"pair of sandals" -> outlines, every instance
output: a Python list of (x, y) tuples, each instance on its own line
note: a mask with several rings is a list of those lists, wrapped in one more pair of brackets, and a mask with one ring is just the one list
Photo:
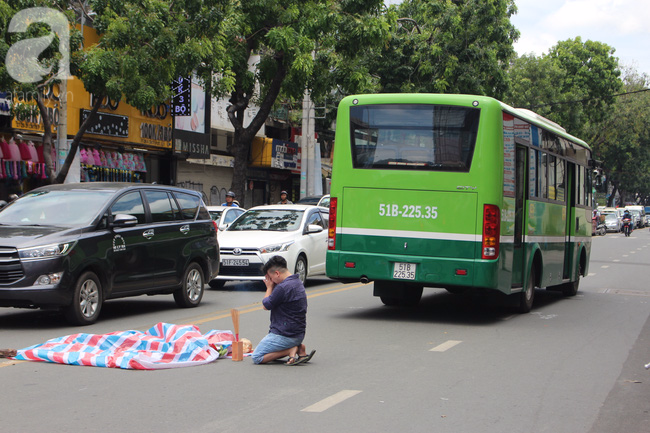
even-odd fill
[(312, 350), (308, 355), (300, 356), (297, 355), (292, 357), (289, 357), (288, 361), (285, 362), (285, 365), (293, 366), (308, 362), (311, 360), (314, 355), (316, 351), (317, 350)]

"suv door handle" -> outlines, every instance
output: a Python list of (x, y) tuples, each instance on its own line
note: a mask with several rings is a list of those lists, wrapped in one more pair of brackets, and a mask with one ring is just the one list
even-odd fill
[(180, 231), (184, 234), (186, 234), (190, 231), (190, 227), (189, 225), (185, 225), (180, 227)]
[(154, 235), (154, 230), (152, 229), (150, 229), (143, 232), (143, 236), (147, 239), (151, 239)]

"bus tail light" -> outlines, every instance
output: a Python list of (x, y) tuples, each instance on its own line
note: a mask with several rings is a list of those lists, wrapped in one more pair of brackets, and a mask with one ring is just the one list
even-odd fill
[(329, 211), (328, 234), (328, 250), (334, 250), (336, 245), (335, 246), (336, 226), (337, 201), (336, 196), (330, 198)]
[(500, 211), (498, 206), (486, 204), (484, 206), (482, 244), (482, 259), (496, 259), (499, 254), (500, 232)]

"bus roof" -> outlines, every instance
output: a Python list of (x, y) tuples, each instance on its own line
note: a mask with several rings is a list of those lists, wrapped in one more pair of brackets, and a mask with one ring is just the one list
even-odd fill
[(499, 104), (502, 110), (512, 115), (522, 119), (541, 128), (546, 129), (571, 141), (578, 145), (591, 150), (590, 146), (582, 140), (566, 132), (564, 128), (536, 113), (527, 109), (515, 108), (492, 97), (466, 94), (445, 94), (423, 93), (414, 94), (404, 93), (399, 94), (395, 93), (387, 93), (383, 94), (367, 94), (351, 95), (345, 98), (342, 102), (354, 103), (355, 98), (364, 104), (383, 103), (403, 103), (407, 100), (413, 103), (433, 103), (473, 105), (475, 100), (478, 104)]
[(545, 129), (549, 130), (579, 145), (588, 149), (591, 149), (589, 145), (582, 140), (566, 132), (564, 128), (558, 124), (528, 109), (514, 108), (504, 103), (500, 102), (503, 110), (513, 115)]

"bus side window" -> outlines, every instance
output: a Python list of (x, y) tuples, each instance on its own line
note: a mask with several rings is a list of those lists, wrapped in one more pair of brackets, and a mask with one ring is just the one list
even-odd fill
[(529, 165), (528, 169), (529, 173), (529, 198), (538, 197), (538, 166), (537, 161), (538, 151), (531, 149), (529, 151)]
[(555, 200), (556, 198), (556, 183), (555, 185), (556, 177), (556, 157), (552, 155), (547, 155), (548, 167), (548, 180), (547, 178), (548, 186), (548, 199)]
[(539, 173), (541, 198), (548, 198), (548, 191), (547, 174), (548, 154), (541, 152), (541, 161)]
[(565, 163), (563, 159), (557, 158), (556, 168), (555, 173), (555, 191), (557, 200), (564, 201), (566, 200), (566, 196), (564, 193), (564, 171)]

